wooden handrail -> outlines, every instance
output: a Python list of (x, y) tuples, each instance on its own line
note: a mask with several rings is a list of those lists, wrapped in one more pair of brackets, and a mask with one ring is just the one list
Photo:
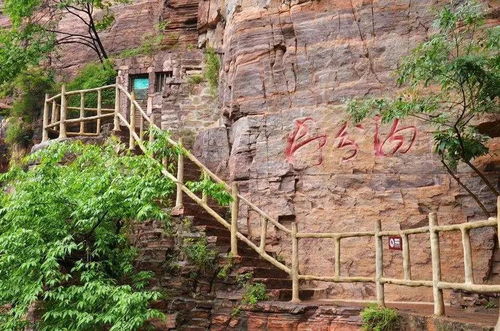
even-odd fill
[[(383, 306), (385, 302), (384, 295), (384, 284), (392, 284), (411, 287), (432, 287), (434, 300), (434, 314), (444, 315), (443, 289), (452, 289), (476, 292), (500, 292), (500, 284), (475, 284), (473, 277), (472, 252), (469, 233), (471, 229), (496, 226), (500, 242), (500, 196), (497, 201), (497, 217), (479, 221), (439, 226), (436, 213), (429, 213), (429, 225), (417, 228), (401, 230), (383, 230), (380, 220), (376, 220), (374, 231), (337, 232), (321, 233), (299, 232), (295, 222), (290, 229), (281, 224), (238, 192), (237, 186), (228, 184), (209, 169), (190, 152), (182, 148), (182, 143), (167, 137), (167, 143), (182, 150), (177, 161), (177, 172), (175, 176), (168, 171), (164, 160), (156, 160), (154, 156), (149, 154), (144, 143), (145, 126), (159, 130), (152, 119), (151, 100), (148, 100), (148, 112), (151, 112), (151, 118), (135, 99), (133, 93), (129, 93), (126, 88), (118, 83), (97, 88), (67, 92), (63, 86), (60, 94), (52, 97), (45, 96), (43, 120), (43, 141), (49, 140), (48, 129), (60, 127), (60, 135), (98, 135), (100, 128), (99, 122), (105, 118), (114, 117), (114, 130), (119, 130), (122, 123), (129, 131), (129, 148), (140, 148), (144, 154), (162, 164), (162, 173), (177, 185), (176, 208), (182, 208), (182, 194), (185, 194), (201, 207), (218, 222), (231, 232), (231, 254), (238, 255), (237, 239), (245, 243), (268, 262), (289, 274), (292, 281), (292, 302), (299, 302), (299, 280), (338, 282), (364, 282), (375, 283), (378, 304)], [(341, 275), (341, 239), (372, 236), (375, 241), (375, 261), (376, 271), (373, 277)], [(204, 191), (200, 198), (186, 186), (183, 179), (184, 173), (184, 157), (200, 168), (204, 178), (209, 178), (215, 182), (221, 184), (226, 191), (231, 193), (233, 200), (231, 204), (231, 221), (229, 222), (208, 205), (208, 200)], [(301, 274), (299, 261), (300, 239), (334, 239), (334, 276)], [(446, 282), (442, 280), (440, 260), (439, 232), (461, 231), (464, 259), (464, 283)], [(409, 235), (428, 234), (431, 242), (432, 280), (412, 280), (409, 241)], [(383, 238), (389, 236), (401, 236), (404, 279), (384, 277), (383, 254)], [(292, 247), (290, 267), (279, 261), (265, 251), (268, 224), (290, 236)], [(238, 229), (238, 216), (241, 203), (260, 216), (260, 231), (259, 244), (257, 245)], [(67, 107), (66, 96), (80, 93), (82, 100), (85, 93), (98, 91), (98, 102), (96, 108), (85, 108), (82, 101), (80, 107)], [(97, 121), (97, 132), (64, 132), (67, 124), (80, 122), (83, 129), (83, 122)], [(102, 89), (115, 88), (115, 109), (102, 108)], [(120, 113), (120, 92), (125, 95), (130, 104), (130, 119)], [(67, 109), (80, 109), (80, 117), (75, 119), (66, 119)], [(95, 111), (98, 115), (86, 117), (82, 115), (86, 110)], [(139, 135), (136, 131), (136, 113), (139, 117)], [(155, 138), (150, 131), (147, 140), (151, 141)], [(56, 101), (59, 97), (61, 101), (59, 111)]]

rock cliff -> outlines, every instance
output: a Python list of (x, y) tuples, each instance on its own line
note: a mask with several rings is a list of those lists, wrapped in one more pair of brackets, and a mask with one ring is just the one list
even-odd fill
[[(425, 226), (428, 211), (438, 211), (441, 224), (467, 222), (481, 217), (475, 205), (448, 176), (432, 152), (430, 129), (411, 119), (382, 125), (376, 118), (355, 126), (346, 121), (342, 105), (345, 98), (389, 94), (395, 90), (393, 74), (401, 57), (426, 38), (432, 30), (433, 11), (445, 1), (385, 1), (381, 0), (263, 1), (248, 0), (221, 2), (213, 0), (200, 2), (200, 26), (208, 31), (201, 31), (222, 54), (223, 62), (221, 73), (220, 100), (223, 112), (229, 121), (230, 150), (227, 170), (253, 202), (283, 222), (298, 222), (299, 231), (320, 232), (372, 230), (376, 219), (382, 219), (383, 230)], [(331, 241), (314, 239), (300, 241), (301, 265), (306, 273), (332, 275), (334, 259)], [(348, 255), (341, 262), (342, 274), (368, 275), (374, 273), (372, 241), (359, 239), (342, 241), (342, 249)], [(477, 282), (490, 277), (494, 230), (474, 232), (474, 274)], [(459, 233), (442, 237), (445, 254), (442, 273), (450, 280), (461, 281), (463, 269)], [(428, 238), (415, 236), (410, 242), (414, 277), (430, 278), (430, 246)], [(343, 297), (371, 297), (374, 293), (372, 286), (322, 284), (331, 295)], [(430, 299), (429, 292), (418, 289), (403, 289), (393, 286), (388, 300)], [(401, 252), (385, 251), (385, 266), (388, 276), (402, 276)], [(257, 236), (259, 232), (257, 215), (242, 215), (241, 225)], [(267, 243), (280, 255), (289, 255), (289, 246), (276, 232), (276, 240)], [(488, 174), (498, 178), (499, 153), (484, 162), (490, 165)], [(482, 196), (487, 194), (479, 182), (465, 172), (463, 176)], [(403, 136), (403, 143), (398, 148), (390, 139), (396, 135)], [(498, 144), (498, 137), (491, 143)]]
[[(346, 121), (343, 104), (345, 98), (391, 94), (396, 88), (393, 74), (401, 58), (432, 32), (433, 10), (446, 2), (441, 0), (226, 0), (137, 0), (115, 8), (117, 19), (111, 30), (102, 35), (106, 46), (112, 54), (139, 45), (142, 36), (153, 31), (155, 25), (161, 18), (170, 21), (166, 34), (178, 37), (179, 44), (168, 51), (181, 63), (187, 46), (214, 47), (222, 59), (218, 96), (219, 107), (203, 107), (202, 120), (186, 115), (189, 129), (196, 131), (192, 124), (200, 122), (204, 128), (208, 122), (223, 115), (224, 125), (198, 133), (194, 151), (215, 171), (239, 183), (241, 191), (257, 205), (286, 225), (296, 221), (301, 232), (336, 232), (373, 229), (376, 220), (381, 218), (383, 230), (402, 229), (426, 225), (429, 211), (437, 211), (440, 224), (459, 223), (481, 219), (480, 211), (442, 168), (434, 155), (429, 128), (412, 119), (383, 124), (375, 117), (356, 126)], [(500, 280), (500, 254), (495, 254), (494, 230), (486, 229), (472, 232), (475, 282)], [(342, 240), (343, 259), (341, 263), (341, 274), (367, 276), (374, 272), (374, 244), (372, 239)], [(332, 276), (334, 261), (332, 241), (315, 239), (300, 241), (301, 272)], [(449, 281), (463, 281), (462, 251), (459, 233), (442, 236), (444, 278)], [(162, 127), (166, 128), (179, 104), (183, 110), (197, 109), (196, 92), (204, 90), (198, 86), (190, 91), (183, 85), (179, 94), (163, 94)], [(413, 277), (430, 279), (430, 244), (427, 236), (415, 235), (410, 241)], [(366, 299), (375, 296), (372, 285), (309, 284), (323, 288), (329, 297)], [(85, 49), (62, 50), (54, 65), (69, 72), (94, 57)], [(387, 300), (429, 300), (433, 297), (427, 290), (389, 286)], [(487, 175), (498, 180), (500, 172), (499, 137), (491, 140), (493, 154), (480, 162)], [(401, 252), (384, 250), (384, 266), (388, 276), (402, 276)], [(268, 248), (286, 260), (291, 246), (279, 232), (269, 231), (274, 236), (267, 244)], [(242, 212), (239, 226), (256, 237), (259, 232), (257, 214)], [(485, 199), (488, 193), (474, 176), (464, 171), (462, 177)], [(498, 24), (498, 11), (490, 1), (490, 24)], [(175, 129), (182, 129), (182, 119), (175, 120)], [(394, 144), (394, 136), (401, 136), (402, 145)], [(64, 19), (61, 24), (71, 25), (75, 23)], [(494, 202), (492, 196), (489, 205), (494, 212)], [(185, 84), (189, 77), (178, 75)], [(156, 67), (168, 68), (164, 63)]]

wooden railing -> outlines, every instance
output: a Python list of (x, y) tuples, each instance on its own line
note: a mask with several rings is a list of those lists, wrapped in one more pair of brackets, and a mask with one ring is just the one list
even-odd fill
[[(297, 224), (293, 223), (290, 229), (281, 224), (238, 192), (238, 187), (235, 182), (230, 186), (205, 166), (189, 152), (179, 154), (177, 161), (177, 175), (172, 175), (164, 165), (162, 173), (176, 183), (177, 187), (175, 209), (183, 209), (183, 192), (231, 232), (231, 255), (238, 256), (238, 239), (245, 243), (271, 264), (289, 274), (292, 281), (292, 302), (299, 302), (300, 280), (308, 280), (349, 283), (356, 282), (375, 283), (377, 300), (380, 306), (385, 306), (384, 284), (392, 284), (413, 287), (433, 287), (434, 315), (444, 315), (443, 289), (464, 290), (474, 292), (500, 292), (500, 284), (475, 284), (473, 277), (472, 251), (469, 234), (472, 229), (484, 227), (495, 227), (500, 241), (500, 212), (497, 217), (482, 221), (448, 225), (438, 225), (437, 213), (429, 213), (429, 226), (411, 229), (392, 231), (383, 231), (380, 220), (375, 223), (373, 231), (358, 232), (316, 233), (298, 232)], [(66, 91), (64, 85), (60, 94), (52, 97), (46, 96), (43, 117), (43, 141), (48, 141), (51, 133), (65, 139), (69, 135), (99, 135), (101, 122), (107, 118), (113, 118), (114, 131), (125, 125), (129, 133), (129, 149), (139, 148), (146, 154), (145, 139), (149, 128), (159, 129), (128, 90), (119, 84), (114, 84), (94, 89), (75, 91)], [(371, 277), (341, 275), (340, 265), (341, 257), (341, 240), (356, 237), (373, 237), (375, 241), (375, 275)], [(184, 180), (184, 157), (199, 167), (203, 175), (222, 185), (234, 198), (230, 206), (231, 220), (227, 220), (208, 205), (206, 195), (202, 193), (200, 198), (186, 186)], [(300, 274), (299, 255), (299, 239), (334, 239), (334, 276)], [(464, 260), (465, 281), (461, 283), (442, 281), (439, 236), (439, 232), (461, 231)], [(409, 235), (429, 234), (431, 246), (432, 268), (432, 280), (416, 280), (411, 275), (411, 266), (409, 242)], [(383, 256), (383, 238), (390, 236), (402, 236), (403, 279), (384, 277)], [(281, 262), (265, 251), (267, 234), (269, 226), (285, 233), (291, 239), (291, 263), (288, 265)], [(258, 245), (238, 229), (238, 214), (242, 205), (246, 205), (249, 210), (260, 216), (260, 233)], [(108, 89), (115, 89), (115, 104), (113, 109), (102, 107), (102, 92)], [(84, 106), (86, 93), (97, 93), (97, 106), (92, 108)], [(80, 94), (80, 107), (67, 107), (67, 97)], [(120, 96), (126, 96), (128, 110), (127, 115), (120, 113)], [(68, 118), (67, 114), (70, 109), (78, 110), (77, 118)], [(179, 147), (183, 144), (167, 137), (167, 142), (173, 146)], [(92, 132), (86, 131), (84, 123), (95, 122)], [(78, 131), (69, 131), (68, 126), (78, 123)], [(500, 196), (497, 202), (497, 210), (500, 211)], [(150, 133), (147, 140), (152, 140)], [(156, 160), (164, 163), (166, 160)]]

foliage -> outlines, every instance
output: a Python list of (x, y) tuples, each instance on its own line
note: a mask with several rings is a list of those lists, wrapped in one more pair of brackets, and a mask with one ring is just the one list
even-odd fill
[(228, 276), (229, 278), (230, 273), (234, 266), (234, 257), (231, 255), (229, 255), (228, 260), (224, 264), (219, 270), (217, 273), (217, 278), (224, 280), (227, 280)]
[(474, 125), (480, 116), (489, 113), (499, 113), (498, 100), (500, 93), (500, 55), (499, 51), (500, 27), (487, 28), (483, 26), (484, 18), (482, 6), (474, 1), (466, 1), (456, 7), (453, 3), (443, 8), (435, 22), (436, 33), (404, 59), (398, 71), (398, 84), (406, 88), (395, 98), (380, 98), (364, 100), (350, 100), (347, 105), (347, 111), (356, 123), (365, 118), (378, 115), (386, 122), (398, 118), (412, 117), (417, 118), (432, 126), (436, 153), (440, 156), (443, 164), (448, 171), (457, 181), (478, 203), (486, 214), (489, 214), (477, 197), (455, 174), (459, 162), (463, 162), (477, 174), (495, 196), (500, 195), (495, 186), (471, 163), (475, 158), (485, 155), (489, 152), (486, 142), (488, 138), (478, 132)]
[(187, 151), (184, 147), (179, 144), (172, 144), (173, 141), (170, 137), (170, 132), (162, 130), (155, 126), (151, 126), (149, 130), (147, 131), (147, 135), (151, 135), (154, 137), (153, 141), (149, 141), (145, 142), (145, 147), (146, 145), (148, 151), (148, 155), (152, 156), (159, 160), (167, 160), (167, 170), (171, 171), (175, 170), (175, 166), (177, 162), (178, 155), (187, 153)]
[(166, 37), (165, 32), (169, 23), (168, 21), (162, 21), (155, 26), (154, 32), (143, 35), (142, 40), (140, 45), (134, 48), (128, 49), (121, 52), (116, 56), (119, 58), (128, 58), (140, 56), (151, 55), (159, 51), (167, 49), (171, 47), (166, 41), (170, 36), (170, 39), (175, 39), (175, 36), (171, 35)]
[(26, 24), (21, 27), (15, 26), (9, 29), (0, 29), (0, 86), (12, 80), (21, 73), (25, 73), (30, 66), (38, 65), (42, 60), (46, 59), (49, 53), (53, 50), (54, 44), (54, 35), (45, 31), (35, 24)]
[(208, 83), (212, 95), (217, 95), (220, 66), (220, 60), (214, 49), (208, 47), (205, 53), (205, 68), (203, 74), (205, 79)]
[(161, 166), (155, 161), (145, 156), (134, 156), (115, 142), (110, 142), (104, 146), (85, 145), (81, 143), (55, 143), (27, 157), (21, 167), (14, 167), (0, 177), (6, 188), (0, 195), (0, 306), (9, 305), (10, 309), (0, 314), (0, 328), (4, 330), (20, 329), (26, 323), (25, 316), (29, 308), (34, 306), (41, 309), (42, 317), (36, 327), (41, 330), (91, 330), (99, 329), (122, 330), (136, 330), (150, 318), (162, 316), (159, 312), (149, 308), (149, 303), (159, 298), (161, 294), (144, 289), (150, 274), (143, 272), (134, 272), (133, 261), (136, 253), (129, 243), (127, 237), (128, 229), (135, 220), (163, 219), (167, 217), (162, 208), (174, 190), (175, 184), (160, 173)]
[[(78, 73), (76, 77), (67, 83), (67, 90), (74, 90), (89, 89), (114, 84), (116, 77), (116, 72), (114, 68), (112, 60), (106, 60), (101, 63), (90, 63), (84, 66)], [(102, 91), (102, 105), (104, 106), (113, 107), (115, 102), (115, 89), (106, 89)], [(85, 107), (97, 107), (97, 92), (93, 93), (85, 93)], [(80, 95), (76, 95), (68, 97), (68, 103), (72, 106), (80, 106)]]
[(226, 191), (225, 185), (221, 183), (216, 183), (211, 180), (208, 176), (202, 176), (202, 180), (195, 182), (187, 182), (186, 185), (191, 191), (196, 192), (201, 192), (212, 198), (216, 200), (219, 205), (226, 206), (230, 204), (233, 200), (232, 195)]
[(497, 307), (497, 306), (494, 301), (491, 301), (489, 300), (485, 303), (484, 308), (487, 309), (492, 309)]
[(207, 240), (204, 236), (196, 239), (190, 238), (184, 240), (183, 250), (187, 257), (191, 262), (197, 266), (200, 271), (204, 272), (214, 269), (215, 263), (217, 256), (217, 252), (211, 249), (208, 245)]
[(19, 118), (11, 118), (8, 122), (5, 134), (5, 141), (9, 146), (17, 145), (21, 147), (28, 147), (31, 141), (33, 135), (33, 131), (30, 125), (23, 121)]
[[(4, 10), (14, 25), (11, 31), (17, 31), (27, 35), (30, 39), (26, 38), (20, 39), (29, 47), (35, 46), (38, 39), (50, 41), (46, 45), (50, 48), (44, 49), (38, 49), (37, 55), (42, 57), (52, 50), (54, 46), (67, 44), (76, 45), (82, 45), (91, 49), (101, 61), (109, 57), (100, 39), (99, 32), (107, 29), (114, 23), (114, 15), (110, 7), (117, 4), (130, 2), (127, 0), (112, 0), (108, 1), (96, 0), (67, 0), (63, 1), (41, 0), (5, 0), (4, 5)], [(59, 23), (63, 17), (71, 17), (85, 28), (83, 33), (75, 32), (74, 26), (62, 31)], [(98, 17), (98, 12), (104, 13)]]
[(43, 109), (45, 94), (53, 91), (55, 82), (52, 72), (43, 68), (35, 67), (31, 67), (17, 76), (14, 80), (3, 86), (3, 94), (13, 96), (15, 100), (9, 114), (11, 116), (20, 118), (29, 123), (40, 117)]
[(238, 274), (236, 278), (236, 283), (242, 287), (243, 287), (250, 282), (253, 277), (253, 273), (251, 272), (245, 272), (247, 273)]
[(196, 85), (201, 84), (204, 80), (203, 76), (199, 75), (190, 75), (188, 78), (188, 84), (192, 85)]
[(386, 331), (397, 330), (399, 325), (399, 316), (396, 310), (384, 307), (380, 307), (374, 304), (370, 305), (361, 311), (361, 316), (363, 323), (363, 329), (367, 330), (380, 331)]
[(267, 292), (267, 288), (265, 284), (258, 282), (252, 283), (253, 276), (253, 272), (249, 272), (237, 275), (236, 280), (237, 284), (241, 287), (243, 287), (244, 291), (240, 304), (234, 307), (231, 313), (232, 318), (238, 316), (242, 309), (242, 305), (254, 305), (258, 302), (268, 300)]
[(245, 287), (245, 291), (243, 295), (242, 302), (244, 304), (254, 305), (260, 301), (264, 301), (268, 299), (266, 285), (262, 283), (257, 282), (252, 284), (247, 284)]
[(51, 91), (54, 85), (54, 79), (52, 73), (42, 68), (31, 67), (19, 74), (13, 80), (2, 85), (1, 95), (12, 97), (14, 100), (12, 108), (8, 111), (7, 116), (9, 116), (5, 140), (12, 148), (15, 144), (23, 148), (29, 147), (33, 134), (33, 122), (40, 117), (43, 107), (44, 98), (45, 94)]

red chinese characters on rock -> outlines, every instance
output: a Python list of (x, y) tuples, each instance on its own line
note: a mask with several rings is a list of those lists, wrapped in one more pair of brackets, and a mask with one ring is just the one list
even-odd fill
[(288, 135), (287, 140), (287, 144), (285, 150), (285, 157), (289, 163), (293, 163), (295, 153), (300, 149), (312, 143), (316, 143), (317, 145), (316, 151), (319, 151), (317, 161), (314, 165), (318, 165), (322, 164), (323, 160), (323, 155), (322, 148), (326, 145), (327, 139), (327, 134), (316, 135), (310, 136), (310, 129), (309, 125), (314, 124), (314, 120), (308, 116), (307, 118), (299, 119), (295, 120), (295, 126), (293, 132)]
[[(349, 138), (347, 130), (348, 126), (347, 122), (343, 124), (343, 125), (335, 137), (336, 142), (337, 140), (336, 148), (342, 149), (347, 148), (349, 149), (346, 156), (342, 156), (342, 161), (345, 162), (351, 160), (355, 158), (359, 150), (359, 145), (353, 140)], [(364, 132), (363, 126), (359, 125), (355, 127)]]
[[(414, 144), (416, 138), (417, 130), (415, 126), (410, 126), (399, 128), (399, 119), (395, 119), (392, 124), (390, 131), (387, 136), (383, 141), (380, 138), (379, 130), (380, 128), (380, 117), (376, 115), (375, 119), (376, 127), (375, 126), (374, 147), (375, 155), (379, 157), (389, 156), (393, 156), (397, 152), (402, 154), (406, 154)], [(406, 140), (405, 137), (411, 137)], [(386, 148), (389, 151), (385, 151)]]
[[(373, 141), (374, 155), (378, 157), (389, 157), (393, 156), (397, 153), (406, 154), (414, 144), (416, 139), (417, 131), (415, 126), (400, 127), (400, 119), (395, 119), (392, 123), (390, 130), (385, 137), (381, 137), (382, 135), (380, 131), (381, 123), (381, 118), (377, 115), (374, 119), (375, 123), (375, 131)], [(317, 143), (317, 148), (314, 150), (318, 152), (317, 162), (313, 165), (321, 165), (323, 161), (323, 149), (327, 142), (327, 134), (314, 135), (310, 135), (310, 125), (316, 124), (312, 118), (309, 117), (295, 120), (295, 126), (293, 132), (287, 136), (287, 144), (285, 150), (285, 158), (291, 165), (294, 161), (295, 152), (304, 147), (312, 143)], [(345, 162), (354, 160), (358, 154), (360, 146), (350, 135), (348, 123), (346, 121), (341, 127), (335, 136), (335, 148), (347, 150), (341, 160)], [(362, 132), (366, 131), (362, 125), (356, 125), (355, 128)]]

